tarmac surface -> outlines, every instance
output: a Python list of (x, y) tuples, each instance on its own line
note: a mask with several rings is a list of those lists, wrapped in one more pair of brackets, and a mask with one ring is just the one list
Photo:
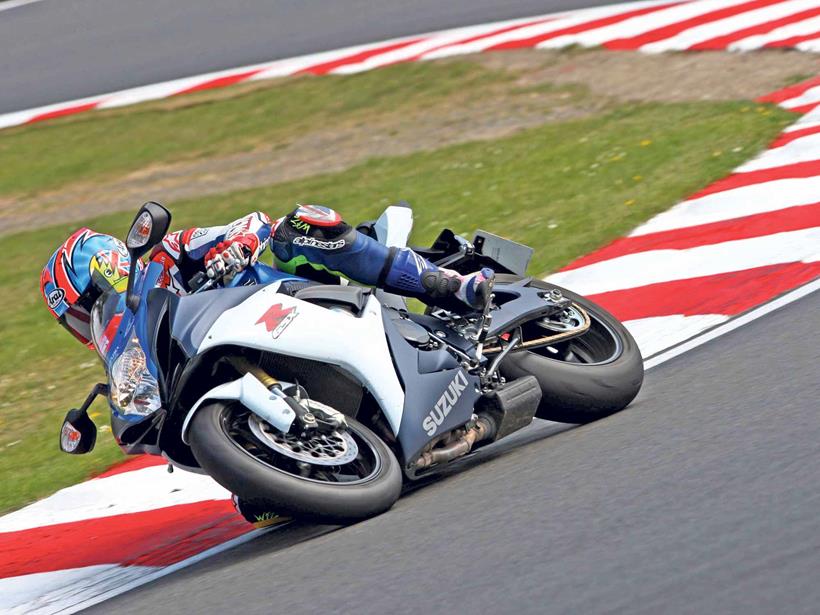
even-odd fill
[(489, 613), (816, 613), (820, 598), (820, 348), (813, 333), (820, 328), (820, 293), (815, 293), (649, 371), (638, 399), (624, 412), (588, 426), (558, 430), (545, 422), (524, 432), (515, 443), (471, 457), (460, 469), (407, 493), (387, 514), (346, 528), (296, 526), (274, 531), (254, 541), (93, 608), (88, 613), (314, 613), (319, 612), (416, 613), (468, 612)]
[(617, 0), (471, 0), (467, 2), (442, 2), (438, 0), (334, 0), (325, 2), (298, 0), (217, 0), (44, 0), (0, 11), (0, 114), (213, 71), (430, 31), (612, 3)]

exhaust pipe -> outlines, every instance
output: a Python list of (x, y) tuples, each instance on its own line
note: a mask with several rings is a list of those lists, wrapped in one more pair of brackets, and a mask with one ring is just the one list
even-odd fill
[(414, 464), (415, 468), (420, 469), (426, 468), (436, 464), (444, 463), (465, 455), (470, 452), (475, 443), (494, 438), (496, 430), (495, 423), (492, 418), (482, 415), (477, 418), (472, 426), (460, 437), (450, 443), (438, 448), (423, 452)]

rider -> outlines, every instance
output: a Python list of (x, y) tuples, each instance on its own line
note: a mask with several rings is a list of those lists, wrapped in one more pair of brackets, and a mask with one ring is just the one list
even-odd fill
[[(157, 284), (181, 295), (190, 292), (189, 281), (196, 273), (205, 272), (209, 278), (221, 279), (225, 275), (235, 274), (254, 264), (270, 243), (276, 265), (283, 271), (320, 281), (337, 281), (339, 275), (404, 296), (415, 297), (429, 304), (445, 304), (455, 298), (475, 309), (483, 309), (488, 301), (494, 275), (490, 268), (466, 275), (438, 267), (409, 248), (389, 248), (344, 222), (336, 211), (320, 205), (301, 205), (289, 214), (273, 222), (263, 212), (254, 212), (225, 226), (192, 228), (167, 234), (151, 253), (150, 259), (162, 265), (164, 270)], [(82, 228), (70, 236), (53, 254), (41, 273), (41, 292), (52, 315), (81, 342), (92, 348), (92, 321), (100, 310), (92, 309), (98, 299), (112, 289), (118, 293), (126, 292), (130, 260), (125, 245), (114, 237)], [(233, 499), (237, 509), (247, 520), (259, 527), (278, 521), (276, 514)], [(95, 338), (98, 351), (105, 354), (122, 316), (98, 323), (105, 330)]]
[[(482, 309), (488, 298), (494, 274), (490, 268), (466, 275), (438, 267), (409, 248), (389, 248), (347, 224), (335, 210), (319, 205), (299, 205), (295, 210), (274, 222), (263, 212), (251, 213), (225, 226), (196, 227), (167, 234), (149, 257), (165, 268), (158, 284), (181, 295), (191, 292), (188, 283), (196, 273), (203, 272), (213, 279), (236, 273), (255, 263), (270, 242), (276, 265), (280, 270), (323, 282), (336, 281), (340, 275), (360, 283), (421, 300), (432, 305), (445, 304), (455, 298), (475, 309)], [(70, 236), (54, 253), (42, 271), (41, 292), (53, 316), (84, 344), (91, 346), (90, 313), (94, 303), (107, 288), (125, 292), (130, 259), (124, 245), (116, 238), (82, 228)]]

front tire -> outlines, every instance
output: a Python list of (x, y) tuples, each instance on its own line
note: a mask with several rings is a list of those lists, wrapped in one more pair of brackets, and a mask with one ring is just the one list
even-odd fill
[[(402, 484), (402, 474), (394, 454), (376, 435), (359, 422), (347, 417), (347, 432), (355, 441), (359, 450), (358, 457), (340, 467), (321, 466), (320, 479), (301, 476), (288, 470), (290, 461), (243, 426), (256, 417), (239, 403), (218, 401), (202, 407), (193, 418), (189, 438), (194, 455), (204, 470), (220, 484), (243, 500), (255, 505), (269, 507), (279, 513), (325, 521), (348, 522), (366, 518), (388, 510), (399, 497)], [(305, 468), (306, 461), (302, 461), (300, 467)]]
[(546, 289), (558, 288), (565, 296), (586, 310), (590, 317), (591, 325), (587, 332), (575, 338), (545, 348), (511, 353), (501, 365), (501, 373), (509, 379), (531, 374), (538, 380), (542, 391), (542, 398), (536, 413), (539, 418), (560, 422), (579, 424), (587, 423), (606, 417), (623, 409), (633, 400), (641, 388), (644, 372), (642, 356), (634, 338), (618, 320), (601, 307), (579, 295), (561, 287), (540, 281), (531, 281), (530, 286)]

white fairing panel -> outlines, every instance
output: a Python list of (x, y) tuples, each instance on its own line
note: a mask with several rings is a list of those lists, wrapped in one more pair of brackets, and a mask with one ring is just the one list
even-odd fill
[(295, 357), (315, 360), (339, 366), (350, 372), (364, 384), (380, 405), (394, 433), (398, 434), (404, 403), (404, 392), (395, 371), (385, 335), (380, 304), (374, 297), (370, 296), (361, 316), (356, 316), (342, 309), (328, 309), (278, 293), (270, 287), (265, 287), (238, 306), (224, 312), (211, 327), (199, 348), (199, 353), (220, 345), (239, 345)]
[(200, 398), (189, 411), (183, 423), (182, 430), (182, 441), (188, 443), (187, 435), (189, 425), (195, 413), (204, 402), (210, 400), (224, 400), (229, 399), (240, 400), (244, 406), (256, 414), (283, 433), (287, 433), (296, 417), (295, 413), (282, 398), (274, 395), (252, 374), (248, 373), (241, 378), (218, 386), (211, 390)]
[(376, 222), (375, 229), (378, 241), (386, 246), (399, 248), (406, 247), (413, 225), (412, 208), (405, 206), (392, 205), (385, 209)]

